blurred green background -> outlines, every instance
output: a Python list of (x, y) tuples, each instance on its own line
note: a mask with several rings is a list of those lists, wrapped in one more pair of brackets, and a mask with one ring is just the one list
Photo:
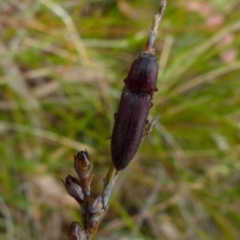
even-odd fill
[[(73, 156), (78, 151), (87, 149), (94, 164), (93, 192), (101, 191), (102, 183), (110, 162), (110, 136), (124, 79), (133, 60), (144, 48), (153, 16), (158, 10), (158, 0), (67, 0), (1, 0), (0, 5), (0, 162), (0, 240), (65, 240), (69, 224), (74, 220), (80, 221), (78, 205), (67, 194), (61, 181), (69, 174), (76, 176), (72, 166)], [(161, 118), (149, 137), (145, 138), (133, 162), (120, 174), (107, 212), (99, 229), (98, 239), (134, 239), (193, 240), (198, 239), (223, 240), (240, 239), (240, 60), (240, 5), (239, 0), (187, 0), (173, 1), (169, 0), (155, 45), (156, 54), (159, 58), (160, 69), (158, 83), (149, 120)]]

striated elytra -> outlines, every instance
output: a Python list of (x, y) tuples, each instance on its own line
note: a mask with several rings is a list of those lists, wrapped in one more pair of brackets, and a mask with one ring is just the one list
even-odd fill
[(152, 105), (153, 92), (156, 91), (156, 84), (158, 72), (158, 64), (156, 56), (152, 53), (148, 52), (142, 52), (133, 62), (126, 79), (124, 80), (125, 84), (121, 97), (118, 110), (115, 119), (111, 140), (111, 154), (114, 167), (119, 171), (125, 168), (134, 157), (141, 142), (146, 124), (149, 111)]

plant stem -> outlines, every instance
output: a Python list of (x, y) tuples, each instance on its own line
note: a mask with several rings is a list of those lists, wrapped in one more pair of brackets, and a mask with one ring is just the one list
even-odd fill
[(106, 188), (114, 179), (114, 182), (116, 177), (117, 177), (119, 171), (117, 171), (114, 167), (113, 163), (111, 162), (110, 166), (109, 167), (108, 172), (105, 179), (104, 184), (104, 189), (106, 189)]

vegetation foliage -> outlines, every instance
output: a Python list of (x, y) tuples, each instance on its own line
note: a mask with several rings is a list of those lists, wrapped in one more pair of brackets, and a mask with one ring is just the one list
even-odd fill
[[(153, 16), (158, 10), (158, 1), (151, 0), (108, 0), (68, 0), (9, 0), (0, 2), (0, 132), (1, 136), (0, 155), (0, 239), (36, 240), (65, 239), (71, 220), (81, 221), (77, 205), (67, 194), (61, 182), (69, 173), (73, 175), (73, 156), (78, 151), (87, 149), (94, 165), (94, 191), (100, 189), (110, 162), (110, 136), (123, 82), (132, 61), (144, 48)], [(161, 118), (149, 137), (145, 138), (134, 161), (119, 175), (110, 204), (99, 230), (98, 239), (162, 239), (167, 240), (192, 239), (240, 239), (240, 173), (240, 123), (240, 54), (240, 6), (238, 0), (201, 0), (169, 1), (155, 46), (156, 53), (159, 58), (160, 70), (158, 81), (158, 91), (155, 95), (149, 120)]]

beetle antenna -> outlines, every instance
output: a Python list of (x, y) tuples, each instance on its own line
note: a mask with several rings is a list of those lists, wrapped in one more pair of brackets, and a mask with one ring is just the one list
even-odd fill
[(167, 0), (159, 0), (159, 3), (160, 5), (158, 14), (157, 14), (154, 16), (150, 31), (146, 47), (146, 52), (154, 53), (153, 45), (156, 38), (158, 28), (161, 22), (165, 8), (166, 8)]

